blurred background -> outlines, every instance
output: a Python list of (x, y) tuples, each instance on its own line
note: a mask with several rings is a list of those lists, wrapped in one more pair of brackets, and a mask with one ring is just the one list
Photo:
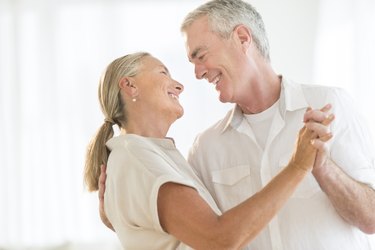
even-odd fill
[[(222, 117), (232, 106), (219, 103), (214, 88), (204, 81), (197, 81), (194, 77), (192, 65), (188, 62), (179, 28), (182, 19), (188, 12), (205, 1), (197, 0), (122, 1), (118, 0), (0, 0), (0, 202), (0, 250), (11, 249), (91, 249), (121, 249), (114, 233), (105, 227), (99, 219), (97, 193), (88, 193), (84, 187), (82, 177), (86, 146), (103, 121), (97, 97), (97, 89), (99, 78), (106, 66), (115, 58), (136, 51), (149, 51), (165, 63), (174, 78), (185, 85), (185, 90), (180, 99), (185, 108), (185, 114), (172, 128), (169, 135), (175, 138), (178, 148), (186, 155), (195, 135)], [(358, 108), (374, 135), (375, 119), (373, 109), (375, 102), (375, 0), (254, 0), (248, 2), (252, 3), (263, 16), (270, 41), (272, 63), (277, 72), (298, 82), (337, 86), (347, 89), (357, 102)]]

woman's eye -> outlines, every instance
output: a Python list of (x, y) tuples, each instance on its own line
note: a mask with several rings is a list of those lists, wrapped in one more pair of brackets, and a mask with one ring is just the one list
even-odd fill
[(197, 58), (201, 61), (204, 59), (205, 55), (202, 55)]

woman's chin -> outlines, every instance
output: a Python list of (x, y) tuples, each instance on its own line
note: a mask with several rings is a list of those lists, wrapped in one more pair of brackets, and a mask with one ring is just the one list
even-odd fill
[(170, 117), (173, 117), (174, 121), (182, 117), (184, 113), (184, 109), (181, 107), (172, 111), (170, 110), (171, 112), (169, 114)]
[(177, 119), (181, 118), (183, 116), (184, 112), (183, 108), (181, 108), (181, 109), (177, 114)]

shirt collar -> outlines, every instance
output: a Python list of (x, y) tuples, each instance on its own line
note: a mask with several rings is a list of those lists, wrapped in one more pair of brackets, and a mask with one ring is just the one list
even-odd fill
[(280, 101), (282, 101), (282, 105), (281, 106), (283, 110), (284, 115), (286, 111), (293, 111), (309, 107), (309, 105), (305, 97), (304, 93), (302, 89), (301, 84), (296, 83), (287, 79), (286, 80), (283, 76), (282, 81), (282, 92), (280, 97)]
[[(302, 90), (301, 85), (296, 83), (289, 80), (282, 76), (281, 86), (280, 101), (280, 113), (282, 117), (285, 117), (285, 113), (288, 111), (294, 111), (299, 109), (306, 108), (309, 106)], [(236, 129), (242, 121), (243, 117), (244, 117), (241, 108), (236, 104), (234, 108), (227, 115), (223, 120), (222, 124), (223, 126), (222, 133), (226, 131), (228, 128), (230, 126)]]
[(224, 125), (221, 131), (223, 133), (226, 131), (229, 126), (236, 127), (238, 127), (241, 122), (243, 117), (241, 108), (236, 104), (234, 108), (229, 112), (223, 120), (223, 125)]

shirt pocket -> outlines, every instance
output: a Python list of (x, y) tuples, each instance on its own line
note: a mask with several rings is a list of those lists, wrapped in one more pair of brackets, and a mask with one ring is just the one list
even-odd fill
[(212, 171), (212, 181), (217, 184), (227, 185), (230, 186), (234, 185), (240, 181), (244, 178), (250, 175), (250, 169), (248, 165), (240, 165), (234, 167), (218, 170)]
[(217, 170), (211, 172), (211, 176), (213, 184), (214, 191), (214, 195), (217, 201), (220, 208), (225, 211), (237, 205), (252, 195), (253, 191), (251, 187), (251, 178), (250, 167), (247, 165), (239, 165), (233, 167)]
[[(307, 175), (298, 186), (296, 190), (294, 192), (292, 196), (292, 198), (304, 198), (306, 199), (311, 197), (320, 191), (321, 191), (321, 189), (319, 185), (314, 176), (310, 173), (307, 174)], [(289, 155), (284, 155), (279, 162), (279, 165), (280, 169), (284, 168), (289, 162), (291, 156)]]

